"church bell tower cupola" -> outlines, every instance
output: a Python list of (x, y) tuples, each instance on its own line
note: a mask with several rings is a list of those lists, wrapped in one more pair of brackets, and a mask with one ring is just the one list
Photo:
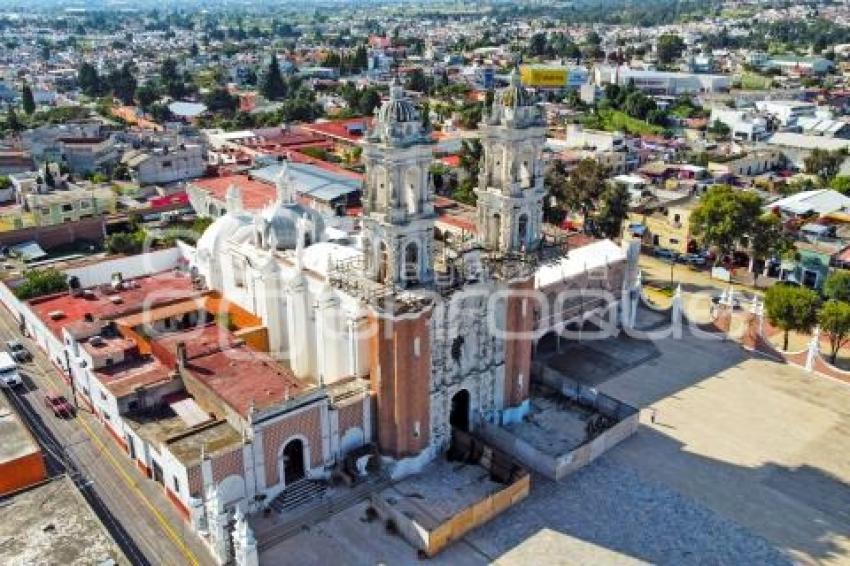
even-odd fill
[(374, 125), (365, 138), (362, 155), (366, 171), (364, 196), (363, 237), (364, 267), (368, 276), (376, 281), (394, 286), (407, 287), (428, 283), (433, 279), (433, 265), (434, 193), (429, 169), (432, 159), (432, 142), (430, 129), (422, 123), (419, 112), (397, 82), (392, 82), (389, 98), (376, 113)]
[(542, 243), (543, 199), (545, 195), (542, 152), (545, 141), (545, 124), (540, 109), (522, 85), (516, 70), (511, 76), (510, 85), (498, 93), (491, 109), (480, 125), (483, 155), (476, 192), (478, 230), (481, 243), (488, 249), (504, 253), (522, 252), (536, 249)]

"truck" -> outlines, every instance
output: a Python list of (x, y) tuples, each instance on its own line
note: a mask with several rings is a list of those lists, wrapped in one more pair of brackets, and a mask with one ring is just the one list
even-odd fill
[(0, 386), (7, 387), (16, 387), (22, 385), (21, 377), (19, 373), (17, 364), (12, 355), (7, 352), (0, 352)]

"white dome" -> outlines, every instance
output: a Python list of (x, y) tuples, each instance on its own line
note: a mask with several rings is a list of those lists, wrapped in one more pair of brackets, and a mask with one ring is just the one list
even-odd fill
[(229, 213), (217, 219), (207, 228), (199, 239), (196, 246), (199, 258), (204, 257), (217, 257), (221, 251), (224, 243), (232, 236), (236, 235), (239, 230), (246, 226), (250, 226), (250, 221), (246, 216), (240, 215), (235, 215)]

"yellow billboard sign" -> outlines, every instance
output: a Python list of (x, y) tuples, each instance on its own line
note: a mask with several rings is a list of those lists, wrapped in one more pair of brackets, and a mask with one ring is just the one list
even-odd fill
[(520, 69), (520, 75), (521, 81), (524, 86), (540, 88), (562, 88), (567, 85), (568, 69), (564, 67), (554, 67), (523, 65)]

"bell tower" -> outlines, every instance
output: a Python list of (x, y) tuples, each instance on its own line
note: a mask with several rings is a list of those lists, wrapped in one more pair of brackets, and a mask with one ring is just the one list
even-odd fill
[(484, 158), (480, 170), (477, 190), (477, 218), (479, 238), (484, 248), (504, 253), (520, 252), (537, 249), (541, 242), (543, 216), (544, 178), (541, 156), (545, 140), (545, 125), (540, 110), (520, 82), (515, 69), (511, 76), (511, 83), (497, 95), (491, 111), (480, 124)]
[(432, 282), (433, 266), (434, 195), (429, 170), (432, 159), (432, 142), (429, 129), (423, 126), (419, 113), (397, 82), (393, 81), (390, 90), (390, 97), (377, 112), (374, 128), (366, 135), (362, 154), (366, 170), (363, 223), (363, 245), (366, 275), (375, 281), (403, 288)]

